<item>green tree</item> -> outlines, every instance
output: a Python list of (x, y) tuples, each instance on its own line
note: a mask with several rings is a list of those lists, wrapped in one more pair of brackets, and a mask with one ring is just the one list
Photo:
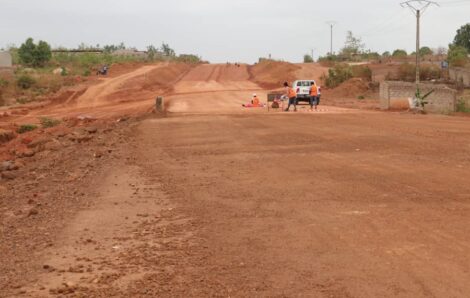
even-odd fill
[(171, 57), (175, 57), (176, 55), (175, 51), (171, 48), (168, 44), (162, 43), (161, 50), (164, 54), (166, 56)]
[(52, 58), (52, 54), (50, 45), (47, 42), (43, 41), (39, 41), (38, 46), (37, 44), (35, 53), (36, 65), (38, 66), (42, 66)]
[(32, 65), (34, 62), (34, 52), (36, 48), (36, 46), (32, 38), (28, 38), (20, 47), (18, 51), (18, 54), (21, 62), (27, 65)]
[(388, 51), (384, 51), (386, 52), (382, 53), (382, 57), (385, 58), (387, 58), (391, 56), (391, 53)]
[(348, 31), (347, 33), (346, 40), (344, 46), (341, 51), (341, 54), (348, 57), (351, 57), (360, 53), (363, 51), (365, 45), (362, 42), (361, 38), (355, 37), (352, 32), (353, 31)]
[(406, 51), (401, 49), (398, 49), (393, 52), (392, 57), (397, 58), (403, 58), (408, 56), (406, 55), (408, 55)]
[(313, 63), (314, 61), (313, 57), (311, 55), (307, 54), (305, 54), (304, 57), (304, 63)]
[(463, 25), (459, 30), (458, 28), (457, 33), (454, 39), (453, 45), (462, 47), (466, 48), (469, 53), (470, 51), (470, 23)]
[(51, 49), (48, 43), (44, 41), (40, 41), (36, 46), (32, 38), (28, 38), (20, 47), (18, 51), (18, 54), (21, 62), (29, 66), (39, 67), (43, 66), (50, 60), (52, 56)]
[(148, 59), (150, 60), (154, 60), (155, 58), (156, 52), (157, 54), (157, 50), (154, 45), (150, 45), (147, 47), (147, 51)]
[(422, 47), (419, 52), (420, 56), (425, 56), (434, 54), (433, 53), (433, 51), (428, 47)]
[(461, 46), (453, 45), (451, 45), (448, 52), (448, 60), (450, 65), (453, 66), (461, 67), (466, 65), (468, 61), (468, 52), (466, 48)]

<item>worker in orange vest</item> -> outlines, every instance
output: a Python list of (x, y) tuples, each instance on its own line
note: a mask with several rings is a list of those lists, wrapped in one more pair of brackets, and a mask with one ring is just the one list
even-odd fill
[(253, 94), (253, 97), (251, 103), (255, 106), (259, 106), (260, 104), (259, 97), (258, 99), (257, 94)]
[(286, 93), (285, 95), (289, 98), (288, 106), (285, 111), (289, 111), (291, 104), (294, 105), (294, 111), (297, 111), (296, 107), (297, 103), (297, 95), (296, 91), (293, 88), (289, 86), (288, 82), (285, 82), (284, 85)]
[(310, 104), (312, 111), (313, 109), (313, 105), (315, 105), (315, 110), (317, 110), (317, 107), (319, 103), (318, 92), (318, 88), (314, 82), (311, 83), (310, 96)]

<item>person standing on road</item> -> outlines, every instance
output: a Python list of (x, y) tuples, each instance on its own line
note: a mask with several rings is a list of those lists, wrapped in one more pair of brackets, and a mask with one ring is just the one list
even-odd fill
[(318, 92), (318, 88), (314, 82), (311, 83), (310, 96), (310, 106), (313, 111), (313, 105), (315, 105), (315, 110), (317, 110), (317, 107), (319, 103)]
[(294, 111), (297, 111), (296, 107), (297, 103), (297, 94), (295, 90), (291, 87), (289, 86), (288, 82), (285, 82), (284, 85), (286, 92), (286, 94), (285, 94), (288, 98), (289, 99), (288, 106), (285, 110), (286, 112), (289, 111), (291, 104), (294, 106)]

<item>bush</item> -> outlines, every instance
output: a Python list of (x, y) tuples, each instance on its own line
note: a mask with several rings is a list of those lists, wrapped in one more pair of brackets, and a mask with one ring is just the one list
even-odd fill
[(41, 41), (36, 45), (32, 38), (28, 38), (25, 43), (22, 44), (18, 51), (18, 54), (21, 62), (29, 66), (40, 67), (44, 66), (52, 57), (51, 49), (48, 43)]
[(19, 97), (21, 98), (17, 98), (16, 101), (17, 103), (22, 104), (26, 104), (31, 102), (33, 100), (27, 97)]
[(186, 63), (192, 63), (196, 64), (201, 62), (201, 57), (197, 56), (198, 55), (187, 54), (183, 54), (178, 56), (177, 61), (183, 62)]
[(436, 80), (441, 78), (442, 77), (442, 73), (440, 67), (436, 66), (438, 65), (433, 65), (425, 64), (420, 67), (420, 79), (423, 80)]
[(17, 80), (17, 86), (23, 89), (28, 89), (32, 87), (36, 82), (34, 78), (28, 75), (24, 74), (25, 75), (21, 75)]
[(461, 46), (457, 46), (451, 45), (448, 52), (448, 59), (450, 66), (461, 67), (465, 66), (467, 64), (468, 60), (468, 53), (467, 49)]
[(312, 56), (308, 54), (306, 54), (303, 59), (304, 63), (313, 63), (314, 61)]
[(32, 124), (26, 124), (22, 125), (18, 128), (17, 133), (22, 134), (27, 132), (32, 131), (38, 128), (36, 125)]
[(334, 66), (336, 62), (340, 61), (339, 57), (336, 55), (328, 55), (326, 56), (322, 56), (318, 58), (318, 62), (324, 66), (331, 67), (333, 67)]
[(409, 63), (405, 63), (401, 65), (400, 64), (397, 74), (397, 79), (403, 81), (414, 81), (416, 78), (416, 66)]
[(333, 88), (353, 77), (353, 74), (352, 69), (349, 65), (345, 64), (338, 64), (332, 68), (329, 69), (327, 77), (324, 77), (325, 85), (330, 88)]
[(2, 78), (0, 78), (0, 88), (4, 88), (8, 86), (9, 85), (9, 81)]
[(43, 128), (48, 128), (56, 126), (60, 124), (61, 122), (60, 120), (56, 119), (54, 119), (46, 117), (43, 117), (39, 118), (41, 124)]
[[(413, 82), (416, 80), (416, 65), (408, 63), (403, 63), (405, 64), (400, 65), (396, 74), (389, 73), (386, 78), (388, 80), (395, 80)], [(436, 65), (428, 64), (422, 64), (420, 67), (420, 80), (424, 81), (431, 80), (437, 80), (442, 78), (443, 76), (442, 70)]]
[(457, 103), (457, 112), (468, 113), (470, 113), (470, 107), (468, 106), (467, 105), (465, 100), (464, 99), (460, 99)]
[(83, 72), (83, 76), (85, 76), (86, 77), (91, 75), (91, 71), (88, 69)]
[(352, 66), (352, 71), (353, 77), (356, 77), (364, 79), (370, 81), (372, 80), (372, 73), (371, 69), (367, 66), (362, 65)]

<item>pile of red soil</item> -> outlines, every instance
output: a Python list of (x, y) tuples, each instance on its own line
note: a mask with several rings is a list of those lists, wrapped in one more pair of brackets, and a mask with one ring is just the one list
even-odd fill
[(282, 85), (285, 81), (290, 82), (294, 81), (296, 78), (295, 72), (300, 69), (300, 67), (291, 63), (268, 60), (265, 60), (249, 68), (251, 80), (259, 85), (264, 88), (269, 89), (282, 87)]
[(333, 97), (357, 98), (359, 96), (363, 96), (370, 90), (368, 82), (360, 78), (352, 78), (333, 89), (329, 90), (329, 97)]

